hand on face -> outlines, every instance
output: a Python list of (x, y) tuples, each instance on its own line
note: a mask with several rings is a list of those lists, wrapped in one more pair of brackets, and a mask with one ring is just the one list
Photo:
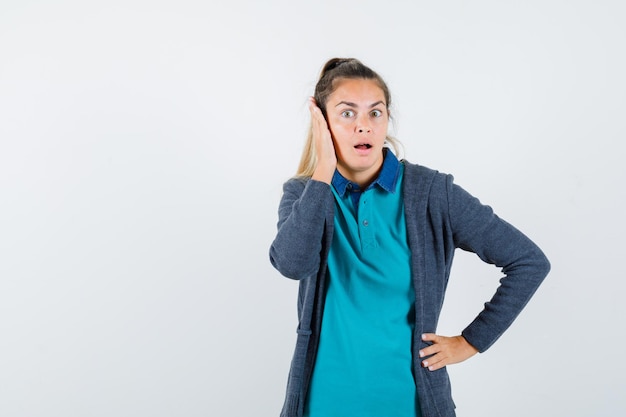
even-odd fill
[(310, 97), (309, 107), (312, 123), (312, 134), (318, 158), (316, 168), (312, 176), (313, 179), (330, 184), (337, 165), (337, 160), (334, 145), (331, 134), (326, 121), (321, 111), (317, 105), (313, 97)]

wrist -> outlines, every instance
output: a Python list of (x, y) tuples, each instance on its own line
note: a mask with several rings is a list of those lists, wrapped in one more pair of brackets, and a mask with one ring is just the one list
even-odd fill
[(324, 182), (328, 184), (331, 184), (335, 169), (334, 167), (330, 167), (322, 165), (318, 165), (315, 170), (311, 178), (318, 181)]

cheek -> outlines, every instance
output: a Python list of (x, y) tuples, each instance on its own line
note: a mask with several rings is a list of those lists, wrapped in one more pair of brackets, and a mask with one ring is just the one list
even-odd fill
[(331, 118), (328, 120), (328, 124), (330, 128), (334, 130), (339, 129), (343, 127), (347, 124), (346, 121), (338, 118)]
[(351, 133), (353, 129), (346, 123), (339, 123), (330, 121), (329, 125), (329, 129), (335, 139), (338, 140), (348, 137)]
[(388, 132), (389, 125), (388, 121), (384, 120), (382, 121), (376, 125), (376, 132), (378, 135), (382, 135), (386, 137)]

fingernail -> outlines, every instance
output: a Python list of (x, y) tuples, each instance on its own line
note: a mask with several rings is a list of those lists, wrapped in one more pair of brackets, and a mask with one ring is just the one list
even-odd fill
[(420, 351), (419, 354), (420, 357), (423, 357), (424, 356), (424, 352), (422, 351)]
[(428, 362), (427, 361), (423, 361), (422, 363), (423, 367), (428, 367)]

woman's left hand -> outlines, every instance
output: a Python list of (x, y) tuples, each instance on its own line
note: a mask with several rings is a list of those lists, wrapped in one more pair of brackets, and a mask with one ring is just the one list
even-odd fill
[(427, 359), (422, 361), (422, 366), (427, 368), (431, 371), (435, 371), (448, 365), (463, 362), (479, 352), (461, 335), (452, 337), (440, 336), (432, 333), (422, 334), (422, 340), (428, 342), (432, 342), (431, 346), (420, 350), (419, 354), (421, 358), (431, 356)]

